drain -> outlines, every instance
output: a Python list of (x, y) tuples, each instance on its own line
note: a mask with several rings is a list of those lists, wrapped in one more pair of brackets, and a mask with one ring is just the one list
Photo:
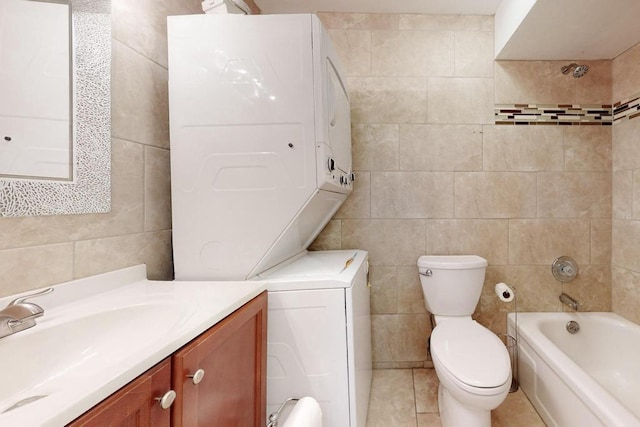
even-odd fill
[(25, 398), (15, 403), (11, 406), (3, 411), (2, 412), (2, 413), (6, 413), (13, 410), (29, 404), (36, 401), (46, 397), (49, 395), (35, 395), (37, 396), (33, 396)]
[(573, 321), (569, 321), (566, 325), (566, 327), (567, 331), (571, 334), (575, 334), (579, 332), (580, 330), (580, 326), (578, 322)]

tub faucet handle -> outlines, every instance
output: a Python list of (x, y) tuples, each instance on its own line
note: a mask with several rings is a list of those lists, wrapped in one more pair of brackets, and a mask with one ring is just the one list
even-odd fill
[(553, 277), (557, 280), (564, 283), (568, 282), (572, 280), (577, 276), (578, 272), (578, 265), (576, 261), (572, 258), (567, 256), (562, 256), (555, 259), (553, 263), (551, 268)]
[(561, 272), (565, 274), (566, 276), (570, 276), (574, 274), (575, 271), (571, 265), (567, 263), (565, 263), (560, 266), (560, 268)]

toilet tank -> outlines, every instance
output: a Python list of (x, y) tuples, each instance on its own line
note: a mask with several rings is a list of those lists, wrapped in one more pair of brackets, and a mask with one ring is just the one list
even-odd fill
[(447, 256), (421, 256), (418, 260), (418, 266), (423, 293), (427, 310), (435, 315), (448, 316), (469, 316), (473, 313), (481, 295), (488, 260), (474, 255), (449, 255)]

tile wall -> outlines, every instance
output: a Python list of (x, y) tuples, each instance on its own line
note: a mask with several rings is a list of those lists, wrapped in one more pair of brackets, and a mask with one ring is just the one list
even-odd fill
[[(357, 177), (353, 194), (311, 247), (315, 249), (363, 248), (369, 251), (371, 266), (374, 364), (379, 368), (428, 366), (426, 346), (430, 325), (423, 301), (416, 266), (417, 257), (424, 254), (477, 254), (489, 260), (485, 289), (474, 317), (497, 333), (505, 331), (506, 312), (513, 310), (513, 304), (500, 304), (492, 289), (497, 282), (504, 281), (518, 288), (518, 310), (563, 311), (558, 295), (564, 290), (581, 301), (587, 310), (610, 310), (611, 196), (611, 126), (494, 125), (495, 104), (611, 104), (611, 61), (596, 61), (588, 75), (578, 80), (560, 73), (562, 63), (551, 61), (525, 61), (493, 63), (493, 17), (321, 13), (321, 17), (338, 50), (346, 70), (352, 105), (354, 167)], [(574, 256), (581, 268), (579, 278), (564, 287), (551, 276), (550, 265), (560, 255)]]
[[(430, 328), (414, 263), (420, 255), (476, 253), (490, 260), (485, 287), (475, 318), (498, 333), (505, 330), (505, 313), (514, 309), (512, 304), (500, 304), (493, 293), (493, 285), (502, 280), (518, 288), (518, 309), (556, 311), (563, 309), (557, 298), (562, 289), (580, 300), (588, 311), (611, 309), (611, 182), (613, 178), (613, 310), (639, 322), (640, 272), (638, 249), (640, 205), (635, 196), (640, 157), (634, 145), (640, 120), (630, 120), (614, 127), (586, 126), (494, 125), (494, 104), (604, 104), (640, 93), (640, 74), (630, 65), (639, 62), (640, 48), (633, 49), (613, 61), (590, 62), (590, 74), (578, 80), (558, 72), (563, 63), (552, 61), (493, 62), (493, 22), (491, 17), (321, 13), (346, 67), (352, 104), (354, 164), (358, 177), (354, 193), (313, 244), (314, 249), (362, 248), (370, 251), (371, 265), (374, 359), (376, 367), (419, 367), (428, 364), (425, 343)], [(9, 218), (0, 218), (0, 296), (145, 262), (151, 278), (167, 279), (172, 277), (166, 43), (165, 17), (172, 14), (201, 13), (199, 0), (113, 1), (112, 213), (107, 214)], [(562, 286), (550, 274), (550, 263), (559, 255), (573, 256), (582, 267), (578, 280)]]
[[(640, 117), (622, 120), (613, 127), (613, 203), (612, 288), (612, 307), (613, 311), (635, 322), (640, 323), (640, 243)], [(636, 98), (640, 93), (640, 43), (614, 59), (612, 67), (613, 81), (613, 101)]]
[(0, 218), (0, 295), (6, 295), (142, 263), (147, 263), (150, 279), (171, 279), (173, 274), (172, 264), (167, 81), (166, 15), (201, 13), (200, 0), (142, 0), (136, 1), (112, 0), (112, 211), (108, 214)]

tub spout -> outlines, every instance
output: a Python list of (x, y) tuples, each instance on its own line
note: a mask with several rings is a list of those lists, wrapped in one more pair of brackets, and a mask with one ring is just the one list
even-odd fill
[(568, 295), (564, 293), (562, 293), (559, 297), (560, 301), (571, 308), (576, 311), (578, 311), (578, 310), (580, 303), (575, 299)]

